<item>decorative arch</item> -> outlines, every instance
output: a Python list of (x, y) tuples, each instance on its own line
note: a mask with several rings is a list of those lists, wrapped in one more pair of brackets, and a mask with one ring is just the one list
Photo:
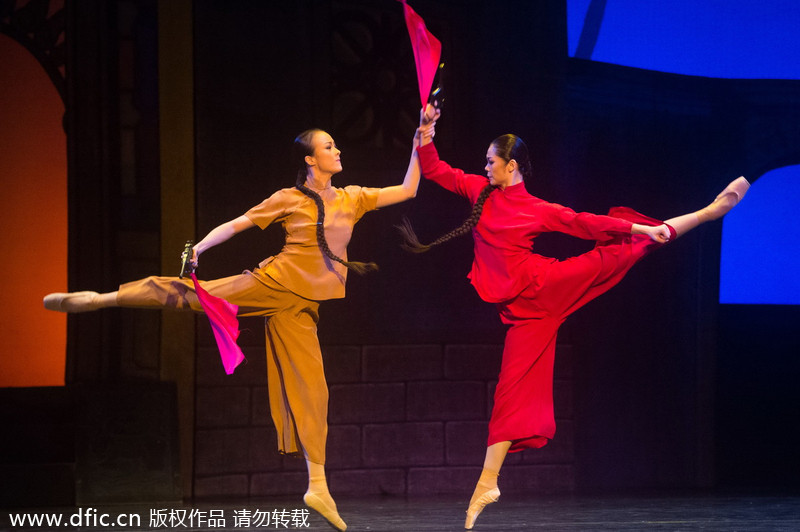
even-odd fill
[(0, 270), (0, 287), (7, 303), (0, 307), (0, 330), (8, 356), (0, 358), (0, 386), (59, 386), (64, 384), (66, 347), (66, 315), (45, 311), (41, 301), (45, 293), (65, 290), (67, 286), (67, 172), (66, 135), (63, 128), (64, 103), (51, 82), (28, 51), (6, 35), (0, 34), (0, 52), (4, 67), (0, 73), (0, 140), (4, 153), (0, 163), (4, 191), (0, 203), (0, 246), (5, 251)]
[(27, 2), (0, 2), (0, 33), (7, 35), (23, 46), (38, 62), (47, 74), (63, 102), (66, 102), (65, 61), (65, 19), (64, 0), (31, 0)]
[(800, 278), (797, 274), (800, 257), (800, 247), (791, 234), (796, 223), (796, 213), (800, 200), (800, 164), (775, 169), (758, 178), (749, 191), (744, 201), (725, 217), (723, 224), (720, 277), (720, 303), (743, 304), (800, 304)]

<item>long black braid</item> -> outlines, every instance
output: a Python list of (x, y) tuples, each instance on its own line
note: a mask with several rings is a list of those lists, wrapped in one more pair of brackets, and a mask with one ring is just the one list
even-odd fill
[(461, 236), (469, 232), (478, 222), (482, 213), (484, 203), (490, 194), (498, 186), (490, 184), (483, 188), (476, 201), (472, 209), (470, 216), (457, 228), (444, 235), (427, 245), (420, 243), (408, 219), (404, 217), (401, 225), (396, 226), (405, 241), (400, 245), (407, 251), (418, 253), (422, 253), (428, 251), (434, 246), (438, 245), (456, 237)]
[(327, 242), (324, 230), (325, 210), (323, 200), (319, 194), (305, 185), (308, 173), (305, 157), (313, 154), (313, 146), (311, 142), (313, 135), (322, 130), (316, 129), (311, 129), (305, 131), (297, 136), (294, 142), (294, 148), (301, 165), (297, 175), (296, 188), (315, 202), (317, 209), (316, 234), (319, 246), (325, 255), (330, 259), (339, 263), (361, 275), (369, 272), (378, 270), (378, 265), (373, 262), (366, 263), (353, 261), (346, 261), (336, 255), (331, 251)]
[[(424, 253), (433, 247), (449, 240), (467, 233), (477, 224), (482, 213), (484, 203), (490, 194), (498, 186), (490, 184), (483, 188), (474, 206), (470, 215), (461, 226), (444, 235), (427, 245), (420, 243), (408, 219), (404, 217), (402, 225), (396, 226), (405, 241), (401, 245), (405, 250), (416, 253)], [(530, 179), (532, 174), (531, 166), (527, 147), (520, 137), (510, 134), (505, 134), (495, 139), (491, 144), (495, 149), (495, 154), (507, 162), (515, 160), (524, 179)]]

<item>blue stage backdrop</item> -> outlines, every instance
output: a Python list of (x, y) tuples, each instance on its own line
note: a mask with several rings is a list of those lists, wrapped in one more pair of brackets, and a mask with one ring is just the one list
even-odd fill
[[(634, 67), (687, 75), (724, 78), (779, 79), (800, 79), (800, 41), (797, 37), (800, 15), (796, 0), (765, 0), (759, 3), (748, 0), (676, 0), (669, 2), (642, 2), (638, 0), (568, 0), (569, 52), (571, 56)], [(720, 302), (746, 304), (800, 304), (800, 281), (797, 274), (800, 247), (790, 235), (795, 222), (789, 210), (800, 205), (800, 167), (791, 165), (759, 176), (746, 176), (757, 181), (750, 191), (747, 200), (724, 219), (720, 280)], [(753, 27), (770, 29), (754, 33), (745, 29)]]

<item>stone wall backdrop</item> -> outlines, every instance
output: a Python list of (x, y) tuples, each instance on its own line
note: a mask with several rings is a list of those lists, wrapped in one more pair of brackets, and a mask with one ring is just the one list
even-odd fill
[[(487, 427), (502, 349), (500, 344), (424, 344), (416, 345), (342, 345), (322, 347), (330, 393), (328, 457), (327, 470), (332, 491), (338, 494), (424, 495), (442, 493), (469, 494), (480, 472), (486, 447)], [(225, 375), (214, 346), (200, 350), (197, 368), (195, 494), (196, 498), (251, 497), (304, 493), (308, 485), (304, 460), (279, 455), (276, 449), (276, 434), (269, 415), (264, 347), (249, 347), (246, 354), (249, 361), (231, 376)], [(570, 492), (574, 489), (573, 388), (570, 344), (559, 344), (554, 394), (558, 429), (555, 440), (543, 448), (510, 455), (502, 472), (503, 486), (519, 491), (533, 491), (541, 493)]]

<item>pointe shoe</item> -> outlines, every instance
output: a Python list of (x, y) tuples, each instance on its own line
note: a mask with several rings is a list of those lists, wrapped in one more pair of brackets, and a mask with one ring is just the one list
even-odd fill
[(333, 528), (342, 532), (346, 530), (347, 525), (339, 515), (335, 507), (331, 507), (326, 501), (313, 492), (307, 492), (303, 498), (304, 503), (324, 517)]
[(741, 201), (750, 187), (750, 183), (742, 176), (733, 181), (715, 198), (714, 202), (705, 209), (707, 216), (712, 220), (720, 218), (726, 214)]
[(44, 309), (62, 312), (69, 312), (73, 313), (91, 311), (99, 308), (95, 298), (100, 294), (92, 291), (80, 291), (82, 292), (62, 293), (53, 293), (46, 295), (43, 299)]
[(484, 493), (473, 503), (469, 506), (465, 523), (465, 530), (471, 530), (479, 514), (482, 512), (486, 505), (499, 501), (500, 491), (498, 488), (493, 488)]

